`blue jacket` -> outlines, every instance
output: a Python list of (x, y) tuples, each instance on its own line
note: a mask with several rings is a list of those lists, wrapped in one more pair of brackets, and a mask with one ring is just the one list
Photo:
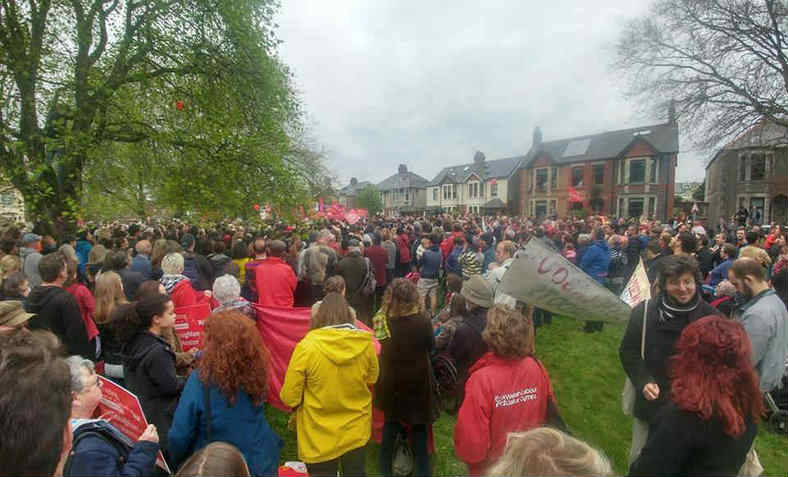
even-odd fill
[(447, 273), (453, 273), (458, 275), (462, 275), (462, 267), (459, 261), (460, 256), (465, 249), (455, 245), (451, 252), (448, 256), (446, 260), (445, 267)]
[(721, 263), (710, 272), (709, 277), (709, 285), (716, 288), (717, 285), (728, 278), (728, 272), (733, 262), (730, 258)]
[[(256, 406), (245, 392), (239, 390), (236, 394), (234, 404), (230, 408), (228, 398), (217, 388), (212, 386), (207, 389), (210, 396), (211, 418), (211, 441), (221, 441), (233, 444), (243, 453), (252, 475), (276, 475), (278, 467), (282, 441), (267, 423), (264, 404)], [(199, 370), (194, 370), (189, 377), (177, 407), (172, 425), (169, 431), (169, 455), (172, 467), (177, 468), (193, 453), (206, 445), (206, 427), (204, 386), (199, 377)]]
[(598, 282), (603, 283), (608, 271), (611, 259), (610, 250), (605, 240), (597, 240), (589, 246), (583, 255), (580, 264), (580, 268)]
[(419, 271), (422, 278), (435, 279), (439, 278), (439, 273), (442, 262), (442, 254), (438, 245), (433, 245), (432, 247), (424, 251), (420, 260), (419, 261)]
[(151, 262), (149, 257), (143, 254), (138, 253), (132, 260), (130, 267), (131, 270), (142, 274), (145, 280), (151, 279)]
[[(142, 476), (153, 475), (154, 469), (159, 447), (157, 443), (145, 441), (139, 441), (131, 445), (126, 437), (105, 420), (71, 420), (74, 427), (74, 441), (77, 445), (72, 448), (72, 455), (69, 463), (64, 470), (64, 476)], [(90, 431), (100, 433), (103, 437), (95, 435), (87, 435), (80, 440), (79, 436)], [(109, 442), (113, 440), (116, 444)]]
[(84, 275), (85, 271), (85, 267), (88, 262), (89, 258), (89, 254), (93, 246), (88, 240), (77, 240), (75, 247), (75, 252), (79, 261), (78, 268), (79, 273)]

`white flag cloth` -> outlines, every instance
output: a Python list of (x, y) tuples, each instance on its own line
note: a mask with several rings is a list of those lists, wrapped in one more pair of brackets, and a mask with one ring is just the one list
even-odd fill
[(651, 298), (651, 288), (645, 268), (645, 267), (641, 258), (629, 281), (623, 291), (620, 297), (622, 301), (623, 301), (633, 308), (642, 301)]
[(559, 254), (551, 250), (539, 240), (530, 240), (524, 248), (518, 252), (515, 259), (503, 278), (501, 286), (503, 292), (529, 304), (548, 311), (582, 320), (614, 322), (625, 322), (629, 319), (630, 308), (627, 304), (576, 266)]

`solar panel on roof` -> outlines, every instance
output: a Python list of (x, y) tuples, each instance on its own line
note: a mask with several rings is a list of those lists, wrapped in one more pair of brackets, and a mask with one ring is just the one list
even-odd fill
[(582, 155), (586, 154), (587, 150), (590, 145), (591, 139), (584, 139), (574, 140), (569, 143), (566, 148), (562, 156), (563, 157), (570, 157)]

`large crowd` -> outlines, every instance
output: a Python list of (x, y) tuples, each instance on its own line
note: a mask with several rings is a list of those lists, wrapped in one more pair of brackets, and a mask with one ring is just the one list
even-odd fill
[[(629, 462), (629, 475), (757, 475), (760, 466), (753, 442), (764, 412), (764, 393), (778, 397), (785, 390), (788, 365), (788, 248), (783, 227), (754, 225), (739, 214), (712, 229), (691, 220), (559, 219), (465, 216), (363, 218), (354, 224), (328, 219), (269, 220), (255, 227), (230, 221), (203, 228), (178, 221), (84, 224), (75, 235), (60, 240), (11, 227), (0, 238), (0, 435), (0, 475), (151, 475), (165, 472), (154, 466), (160, 449), (176, 475), (277, 475), (283, 441), (267, 422), (265, 409), (272, 383), (271, 354), (258, 329), (259, 306), (282, 309), (311, 307), (309, 331), (294, 348), (278, 396), (292, 411), (298, 454), (309, 475), (364, 475), (375, 410), (383, 416), (379, 469), (384, 475), (431, 474), (432, 425), (444, 411), (455, 415), (454, 452), (472, 475), (611, 475), (611, 466), (604, 454), (571, 435), (544, 364), (533, 356), (536, 330), (553, 322), (551, 312), (503, 291), (507, 271), (528, 241), (538, 240), (618, 296), (642, 262), (651, 284), (651, 298), (633, 307), (620, 348), (620, 362), (628, 378), (621, 409), (634, 417)], [(121, 435), (112, 422), (96, 414), (105, 377), (136, 394), (150, 426), (133, 441)], [(176, 309), (200, 304), (211, 307), (200, 346), (186, 351), (174, 329)], [(591, 333), (603, 331), (603, 322), (588, 321), (582, 330)]]

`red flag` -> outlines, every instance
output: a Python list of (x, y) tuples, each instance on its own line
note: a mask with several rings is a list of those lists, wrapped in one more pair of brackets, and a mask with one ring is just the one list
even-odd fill
[(254, 204), (253, 207), (255, 211), (259, 211), (260, 209), (260, 205), (258, 204)]
[(569, 202), (583, 202), (583, 199), (581, 195), (574, 189), (575, 188), (570, 186), (569, 189)]
[(185, 107), (183, 101), (178, 100), (177, 102), (176, 100), (175, 106), (178, 111), (182, 111), (184, 108)]

